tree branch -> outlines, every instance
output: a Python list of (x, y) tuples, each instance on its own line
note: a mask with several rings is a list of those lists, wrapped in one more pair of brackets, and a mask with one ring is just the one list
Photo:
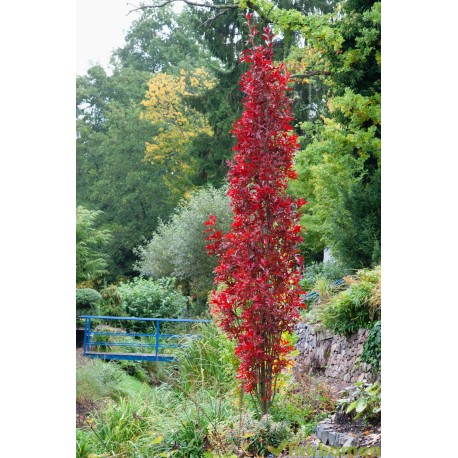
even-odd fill
[[(199, 28), (204, 25), (212, 22), (218, 17), (230, 10), (237, 9), (241, 7), (237, 4), (232, 4), (216, 5), (209, 3), (201, 3), (197, 1), (187, 0), (165, 0), (161, 3), (138, 6), (128, 3), (128, 5), (135, 7), (126, 14), (128, 15), (133, 12), (153, 8), (160, 8), (178, 1), (181, 1), (190, 6), (201, 7), (219, 10), (223, 10), (222, 11), (206, 21), (202, 24)], [(267, 16), (261, 13), (252, 2), (248, 0), (246, 4), (248, 8), (257, 12), (261, 18), (268, 22), (270, 22)], [(271, 9), (273, 9), (273, 5)]]
[(197, 30), (204, 26), (208, 24), (211, 24), (215, 19), (224, 14), (231, 9), (227, 8), (216, 14), (210, 18), (208, 19), (197, 27)]
[(322, 75), (327, 76), (331, 75), (331, 72), (329, 71), (311, 71), (303, 74), (295, 74), (291, 75), (291, 78), (294, 79), (300, 79), (307, 78), (313, 76)]
[(162, 3), (146, 5), (141, 6), (137, 7), (129, 3), (127, 4), (135, 7), (135, 9), (131, 10), (128, 14), (135, 11), (148, 9), (151, 8), (159, 8), (168, 5), (177, 1), (181, 1), (185, 3), (190, 6), (204, 7), (212, 9), (219, 9), (226, 10), (235, 9), (239, 8), (239, 5), (235, 4), (216, 5), (209, 3), (201, 3), (197, 1), (187, 0), (164, 0)]

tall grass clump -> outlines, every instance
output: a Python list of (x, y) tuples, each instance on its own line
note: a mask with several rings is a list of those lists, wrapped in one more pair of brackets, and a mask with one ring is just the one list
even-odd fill
[(235, 374), (237, 369), (238, 361), (234, 354), (234, 343), (230, 341), (224, 333), (213, 323), (197, 325), (199, 337), (193, 337), (185, 340), (177, 355), (177, 364), (171, 367), (175, 374), (175, 378), (183, 389), (188, 392), (198, 389), (208, 390), (214, 393), (220, 391), (225, 392), (236, 386)]
[(99, 401), (104, 398), (115, 397), (119, 392), (119, 385), (124, 375), (122, 370), (113, 363), (105, 363), (101, 361), (89, 359), (84, 365), (77, 367), (76, 376), (76, 401), (82, 403), (86, 401), (90, 401), (94, 402)]

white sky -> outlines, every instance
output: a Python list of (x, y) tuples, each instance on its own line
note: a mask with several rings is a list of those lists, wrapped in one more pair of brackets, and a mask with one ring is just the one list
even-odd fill
[[(141, 11), (128, 13), (141, 3), (141, 0), (76, 0), (76, 75), (82, 75), (94, 64), (98, 63), (106, 68), (113, 50), (123, 46), (125, 35), (134, 20), (140, 16)], [(182, 7), (182, 2), (175, 2), (173, 8), (179, 11)]]
[(76, 0), (76, 29), (77, 33), (76, 38), (77, 49), (76, 56), (76, 73), (80, 75), (84, 74), (88, 68), (97, 63), (107, 67), (112, 50), (122, 46), (124, 43), (124, 37), (133, 21), (139, 17), (140, 12), (134, 12), (127, 15), (134, 7), (132, 5), (139, 5), (141, 1), (133, 0), (129, 0), (130, 6), (127, 0)]

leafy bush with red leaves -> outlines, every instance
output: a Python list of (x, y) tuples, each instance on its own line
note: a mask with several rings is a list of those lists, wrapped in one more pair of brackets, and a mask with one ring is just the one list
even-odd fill
[(282, 64), (276, 66), (273, 61), (272, 32), (266, 27), (262, 36), (263, 44), (255, 44), (255, 37), (259, 32), (247, 15), (250, 31), (249, 48), (243, 51), (241, 61), (249, 64), (249, 70), (242, 76), (241, 89), (245, 94), (243, 115), (234, 126), (233, 133), (237, 138), (234, 160), (229, 163), (229, 195), (234, 216), (234, 221), (229, 232), (224, 235), (214, 228), (216, 219), (213, 215), (206, 223), (209, 243), (206, 249), (218, 258), (215, 282), (219, 287), (212, 292), (210, 304), (219, 324), (236, 343), (235, 353), (240, 360), (238, 377), (243, 383), (245, 390), (255, 396), (263, 413), (267, 413), (275, 397), (277, 376), (290, 364), (291, 345), (282, 337), (283, 333), (292, 332), (299, 315), (298, 310), (303, 304), (300, 299), (301, 290), (298, 284), (302, 262), (296, 247), (301, 241), (298, 210), (306, 202), (300, 199), (296, 202), (286, 194), (288, 180), (297, 178), (291, 164), (297, 146), (297, 136), (292, 133), (290, 101), (287, 94), (289, 75)]

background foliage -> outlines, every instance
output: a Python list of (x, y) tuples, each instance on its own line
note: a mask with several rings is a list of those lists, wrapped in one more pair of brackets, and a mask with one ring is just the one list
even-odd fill
[(91, 284), (107, 273), (107, 256), (103, 250), (111, 239), (111, 235), (108, 230), (97, 228), (96, 221), (101, 214), (101, 211), (91, 211), (79, 205), (76, 210), (76, 283), (86, 282), (86, 284)]
[(348, 336), (356, 332), (361, 328), (372, 328), (375, 322), (380, 320), (381, 316), (381, 311), (380, 304), (377, 300), (380, 286), (380, 266), (372, 270), (366, 269), (358, 271), (356, 275), (356, 280), (352, 280), (349, 287), (335, 296), (333, 296), (328, 304), (323, 308), (322, 313), (323, 325), (338, 334), (342, 334)]
[(138, 249), (139, 260), (137, 267), (142, 275), (157, 278), (172, 276), (179, 279), (189, 294), (195, 295), (202, 301), (206, 301), (207, 296), (212, 287), (214, 279), (213, 270), (216, 266), (216, 259), (209, 257), (206, 252), (205, 244), (204, 224), (212, 213), (218, 219), (218, 230), (228, 232), (233, 219), (225, 187), (218, 189), (208, 186), (190, 194), (189, 199), (183, 199), (170, 218), (168, 222), (160, 221), (159, 225), (150, 241)]
[(117, 292), (122, 300), (124, 310), (126, 315), (134, 317), (177, 318), (184, 315), (186, 310), (187, 300), (176, 288), (175, 280), (171, 278), (166, 278), (157, 280), (147, 279), (137, 277), (132, 280), (127, 282), (121, 282), (117, 288)]
[[(381, 241), (380, 226), (380, 185), (381, 169), (380, 146), (380, 3), (372, 0), (330, 1), (254, 0), (248, 3), (239, 1), (240, 8), (230, 7), (219, 15), (213, 9), (185, 7), (180, 14), (169, 7), (145, 8), (127, 33), (125, 45), (112, 53), (112, 74), (97, 65), (77, 79), (77, 203), (91, 210), (103, 210), (98, 221), (114, 235), (105, 249), (108, 283), (122, 276), (135, 276), (135, 247), (141, 245), (160, 224), (170, 218), (180, 199), (199, 187), (209, 183), (218, 188), (223, 184), (234, 143), (231, 133), (232, 125), (241, 113), (240, 78), (247, 65), (239, 62), (239, 55), (247, 38), (243, 15), (248, 6), (258, 12), (260, 25), (272, 24), (279, 33), (274, 39), (275, 60), (285, 62), (292, 73), (292, 102), (301, 148), (295, 159), (299, 180), (290, 184), (290, 192), (309, 201), (302, 217), (304, 242), (301, 249), (307, 263), (321, 260), (323, 247), (330, 247), (335, 257), (352, 269), (374, 265), (380, 262)], [(155, 119), (149, 106), (153, 96), (168, 103), (156, 105), (161, 107)], [(225, 0), (212, 0), (216, 6), (226, 5)], [(185, 137), (178, 134), (181, 127)]]

